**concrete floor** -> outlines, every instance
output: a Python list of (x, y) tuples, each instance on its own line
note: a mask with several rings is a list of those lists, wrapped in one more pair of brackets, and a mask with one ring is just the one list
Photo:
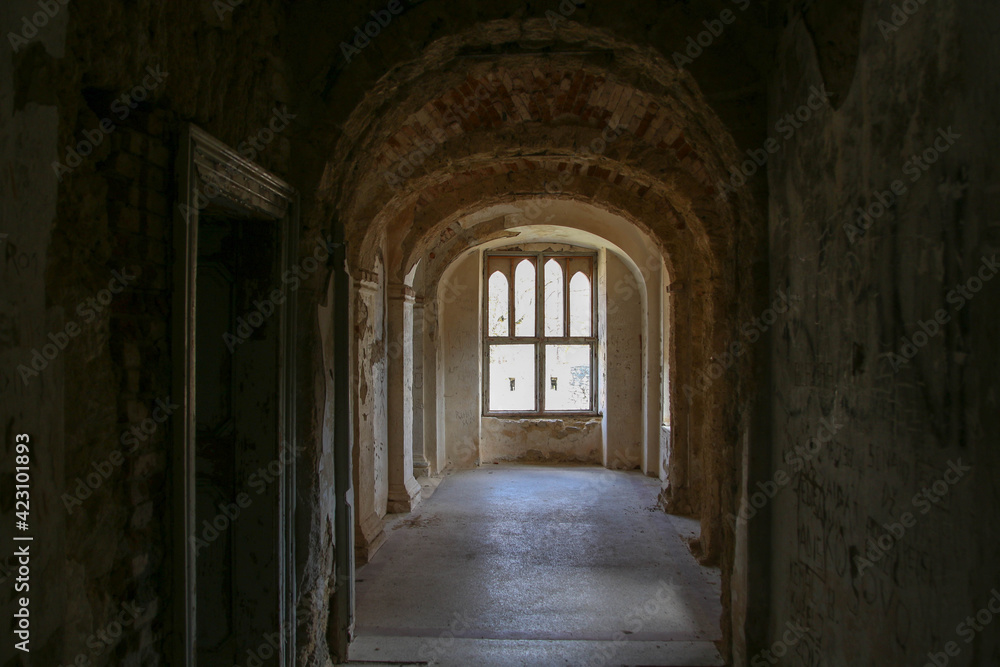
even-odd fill
[(667, 515), (655, 507), (659, 481), (634, 473), (616, 472), (588, 466), (493, 465), (480, 469), (451, 473), (413, 513), (390, 518), (387, 544), (357, 574), (357, 625), (349, 659), (385, 663), (477, 666), (622, 665), (666, 666), (723, 664), (713, 642), (719, 639), (720, 595), (718, 570), (699, 566), (680, 537), (697, 532), (697, 522)]

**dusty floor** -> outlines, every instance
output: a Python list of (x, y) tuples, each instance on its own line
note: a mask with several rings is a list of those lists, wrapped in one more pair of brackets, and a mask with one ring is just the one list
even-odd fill
[(720, 639), (719, 571), (699, 566), (682, 540), (698, 529), (694, 521), (666, 515), (655, 507), (658, 481), (641, 475), (585, 466), (495, 465), (451, 474), (412, 514), (390, 518), (388, 542), (357, 575), (357, 629), (350, 655), (351, 661), (421, 662), (437, 665), (721, 665), (713, 640)]

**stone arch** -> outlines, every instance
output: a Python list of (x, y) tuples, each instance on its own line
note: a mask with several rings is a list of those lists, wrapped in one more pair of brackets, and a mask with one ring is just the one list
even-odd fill
[[(649, 295), (656, 297), (660, 283), (667, 280), (661, 256), (653, 247), (648, 237), (629, 225), (613, 225), (619, 218), (583, 202), (553, 200), (552, 207), (560, 209), (554, 216), (557, 220), (548, 225), (525, 219), (509, 205), (498, 207), (507, 212), (495, 217), (496, 209), (479, 212), (479, 223), (470, 226), (468, 234), (452, 236), (446, 244), (452, 246), (439, 257), (432, 258), (423, 288), (427, 294), (437, 294), (440, 302), (446, 293), (455, 294), (457, 286), (468, 287), (452, 279), (454, 269), (471, 255), (494, 249), (507, 249), (514, 247), (550, 245), (604, 250), (615, 257), (635, 279), (634, 285), (643, 317), (642, 357), (643, 361), (643, 414), (638, 417), (643, 433), (637, 455), (642, 469), (654, 476), (659, 474), (657, 453), (647, 453), (649, 443), (658, 443), (661, 397), (658, 370), (661, 363), (660, 350), (650, 340), (659, 333), (662, 317), (659, 302), (649, 305)], [(605, 419), (603, 463), (609, 466), (615, 452), (607, 435), (607, 424)], [(589, 220), (580, 221), (580, 214), (589, 210), (595, 213)], [(647, 382), (651, 384), (651, 395), (647, 395)], [(646, 327), (646, 313), (651, 319)]]
[[(699, 192), (694, 202), (703, 218), (724, 217), (727, 207), (715, 194), (713, 184), (728, 176), (725, 165), (734, 161), (735, 151), (724, 128), (686, 73), (680, 72), (661, 57), (598, 29), (574, 25), (556, 30), (543, 19), (511, 20), (492, 21), (481, 28), (446, 37), (428, 46), (419, 57), (395, 67), (375, 84), (346, 120), (323, 179), (322, 194), (331, 201), (348, 228), (348, 238), (357, 251), (358, 230), (378, 226), (381, 219), (408, 202), (384, 182), (385, 161), (403, 155), (415, 145), (434, 146), (428, 159), (453, 165), (468, 158), (470, 172), (545, 156), (571, 163), (606, 125), (625, 133), (627, 138), (601, 158), (606, 163), (590, 165), (594, 171), (617, 169), (606, 175), (642, 195), (655, 187)], [(494, 55), (482, 51), (516, 39), (549, 40), (555, 49), (573, 47), (575, 56), (556, 51), (540, 56), (528, 52)], [(448, 107), (461, 108), (469, 102), (470, 113), (448, 124)], [(426, 170), (437, 183), (454, 177), (452, 169)], [(477, 86), (484, 86), (489, 95), (474, 95)], [(505, 60), (518, 60), (517, 67), (504, 64)], [(540, 127), (542, 136), (531, 142)]]
[[(513, 195), (500, 202), (478, 202), (486, 209), (465, 226), (459, 220), (469, 219), (471, 211), (465, 208), (454, 211), (440, 224), (429, 229), (424, 236), (411, 245), (411, 254), (406, 261), (413, 262), (418, 255), (427, 261), (425, 277), (432, 285), (459, 256), (483, 244), (503, 241), (512, 242), (512, 230), (542, 223), (541, 219), (524, 213), (533, 205), (541, 206), (544, 210), (586, 203), (587, 207), (602, 211), (606, 217), (628, 222), (637, 239), (643, 239), (621, 254), (632, 258), (634, 270), (641, 271), (643, 252), (662, 261), (667, 278), (664, 283), (676, 291), (669, 297), (677, 302), (677, 309), (668, 309), (664, 316), (672, 318), (680, 313), (677, 324), (668, 321), (682, 340), (710, 340), (720, 326), (713, 326), (714, 315), (727, 306), (726, 296), (721, 289), (713, 289), (710, 275), (702, 271), (699, 262), (686, 258), (682, 261), (675, 260), (671, 253), (680, 251), (658, 243), (648, 227), (637, 221), (632, 215), (602, 201), (594, 201), (582, 196), (544, 199), (539, 197), (520, 199)], [(698, 368), (708, 362), (711, 350), (682, 350), (681, 357), (671, 364), (672, 386), (678, 389), (696, 383), (693, 375)], [(700, 501), (687, 495), (692, 492), (675, 480), (669, 493), (664, 496), (665, 502), (677, 511), (695, 512)], [(674, 427), (682, 432), (689, 428), (700, 429), (710, 426), (687, 425), (687, 407), (679, 403), (682, 398), (674, 393), (671, 411), (678, 416)], [(615, 232), (589, 225), (589, 229), (609, 242), (615, 238)], [(686, 475), (688, 466), (685, 462), (675, 462), (672, 468), (678, 478)], [(705, 294), (710, 298), (704, 302), (695, 299), (683, 300), (683, 294)], [(709, 440), (723, 436), (717, 433), (710, 436), (699, 433), (694, 438)], [(434, 248), (433, 252), (420, 255), (423, 248)], [(688, 255), (699, 257), (697, 251), (691, 250)]]

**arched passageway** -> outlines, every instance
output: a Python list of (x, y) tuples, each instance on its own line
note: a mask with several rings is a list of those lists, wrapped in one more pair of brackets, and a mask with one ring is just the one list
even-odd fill
[[(660, 485), (680, 485), (670, 473), (670, 440), (671, 324), (675, 317), (668, 263), (644, 230), (613, 213), (574, 199), (543, 198), (492, 206), (456, 220), (451, 233), (405, 273), (413, 303), (388, 301), (385, 345), (391, 405), (394, 374), (412, 374), (412, 401), (388, 408), (397, 424), (387, 426), (386, 515), (378, 516), (379, 480), (357, 475), (359, 515), (376, 514), (381, 534), (361, 545), (360, 561), (372, 560), (359, 572), (357, 638), (349, 655), (355, 659), (437, 659), (450, 664), (502, 664), (546, 651), (552, 661), (579, 662), (596, 651), (634, 661), (667, 660), (674, 664), (720, 664), (713, 640), (720, 637), (717, 571), (698, 567), (671, 519), (656, 506)], [(415, 496), (394, 497), (392, 437), (402, 430), (417, 465), (425, 491), (405, 477)], [(592, 283), (592, 348), (587, 343), (588, 327), (573, 332), (572, 284)], [(447, 651), (435, 650), (434, 640), (459, 618), (463, 640)], [(573, 382), (584, 402), (568, 406), (557, 399), (557, 389)], [(575, 358), (565, 373), (552, 352), (594, 350)], [(628, 617), (638, 629), (609, 630), (622, 622), (621, 609), (640, 609)], [(538, 468), (505, 465), (512, 461), (549, 464)], [(563, 346), (559, 330), (577, 335)], [(503, 358), (511, 348), (527, 355)], [(701, 481), (687, 477), (685, 483), (697, 489)], [(561, 468), (567, 461), (584, 467)]]
[[(481, 322), (483, 251), (500, 248), (542, 252), (544, 244), (595, 249), (613, 266), (604, 266), (603, 308), (608, 308), (607, 290), (634, 291), (639, 307), (639, 408), (632, 413), (602, 403), (595, 439), (599, 464), (623, 467), (628, 455), (614, 457), (616, 418), (639, 432), (634, 461), (643, 472), (661, 480), (660, 505), (668, 511), (698, 516), (702, 534), (693, 548), (704, 561), (723, 564), (723, 593), (727, 614), (737, 527), (727, 521), (724, 509), (732, 506), (751, 408), (739, 402), (738, 372), (750, 359), (736, 354), (725, 378), (706, 378), (714, 353), (728, 346), (737, 315), (749, 309), (759, 290), (750, 271), (758, 238), (753, 230), (756, 219), (747, 191), (721, 198), (714, 185), (724, 173), (732, 142), (708, 105), (672, 66), (594, 30), (581, 28), (572, 45), (541, 56), (529, 52), (501, 55), (481, 51), (502, 40), (505, 22), (496, 22), (497, 33), (469, 33), (441, 42), (378, 83), (349, 117), (321, 183), (320, 198), (343, 227), (350, 275), (350, 316), (353, 455), (355, 554), (362, 563), (382, 547), (385, 513), (412, 510), (421, 495), (413, 474), (471, 465), (492, 458), (512, 437), (510, 422), (484, 415)], [(558, 44), (563, 37), (545, 22), (526, 21), (521, 27)], [(463, 380), (455, 365), (460, 357), (471, 371)], [(534, 447), (498, 454), (518, 458)], [(473, 347), (447, 347), (459, 338)], [(611, 48), (614, 59), (594, 55)]]

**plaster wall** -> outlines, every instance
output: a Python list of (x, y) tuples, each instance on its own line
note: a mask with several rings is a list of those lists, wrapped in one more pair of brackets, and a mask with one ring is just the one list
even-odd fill
[[(444, 277), (453, 299), (441, 305), (442, 366), (445, 385), (442, 411), (448, 460), (459, 468), (498, 461), (570, 461), (603, 464), (616, 468), (634, 468), (640, 465), (643, 434), (643, 308), (639, 290), (609, 307), (598, 325), (606, 331), (601, 351), (605, 368), (599, 382), (600, 402), (604, 415), (595, 417), (573, 417), (534, 419), (482, 416), (481, 401), (480, 279), (481, 271), (481, 252), (475, 251), (457, 261)], [(600, 298), (608, 291), (606, 285), (640, 281), (620, 258), (609, 252), (601, 252), (607, 259), (599, 263), (604, 275), (598, 286)], [(454, 289), (457, 284), (470, 289)]]
[(533, 419), (484, 417), (482, 421), (481, 439), (482, 445), (482, 463), (510, 461), (538, 462), (561, 461), (601, 464), (603, 444), (601, 417), (572, 417)]
[[(996, 484), (998, 415), (995, 379), (1000, 282), (990, 264), (998, 251), (996, 143), (1000, 102), (996, 81), (998, 6), (993, 2), (913, 3), (916, 12), (872, 1), (858, 4), (856, 39), (863, 57), (837, 61), (817, 15), (794, 18), (781, 35), (770, 103), (772, 123), (801, 105), (810, 87), (845, 82), (831, 109), (801, 127), (769, 166), (772, 288), (800, 295), (804, 301), (776, 326), (773, 341), (773, 467), (792, 476), (770, 503), (772, 532), (771, 639), (776, 639), (791, 621), (810, 629), (786, 659), (787, 664), (925, 664), (930, 653), (938, 654), (935, 664), (988, 665), (1000, 663), (1000, 636), (992, 628), (959, 636), (957, 626), (986, 606), (997, 586), (998, 533), (995, 529), (1000, 493)], [(942, 653), (950, 641), (958, 652)]]
[(480, 461), (480, 424), (481, 406), (480, 359), (481, 353), (480, 330), (480, 291), (481, 277), (480, 252), (471, 252), (459, 260), (445, 273), (441, 282), (449, 291), (451, 298), (441, 298), (439, 335), (441, 350), (439, 361), (443, 377), (440, 397), (443, 428), (438, 435), (444, 438), (446, 464), (459, 468), (476, 467)]
[(354, 315), (354, 330), (352, 360), (356, 361), (353, 370), (353, 381), (358, 388), (358, 398), (353, 407), (354, 441), (354, 483), (356, 495), (356, 544), (362, 561), (375, 552), (383, 539), (381, 521), (387, 510), (388, 487), (387, 428), (386, 412), (387, 406), (386, 350), (385, 341), (385, 289), (380, 272), (365, 272), (352, 289), (352, 311)]
[(619, 257), (609, 251), (606, 263), (607, 285), (625, 285), (634, 286), (627, 299), (624, 294), (607, 293), (607, 408), (604, 418), (607, 423), (607, 441), (605, 465), (613, 469), (630, 469), (640, 467), (642, 458), (645, 413), (643, 383), (645, 376), (643, 342), (644, 336), (643, 305), (638, 286), (641, 276), (637, 276)]

